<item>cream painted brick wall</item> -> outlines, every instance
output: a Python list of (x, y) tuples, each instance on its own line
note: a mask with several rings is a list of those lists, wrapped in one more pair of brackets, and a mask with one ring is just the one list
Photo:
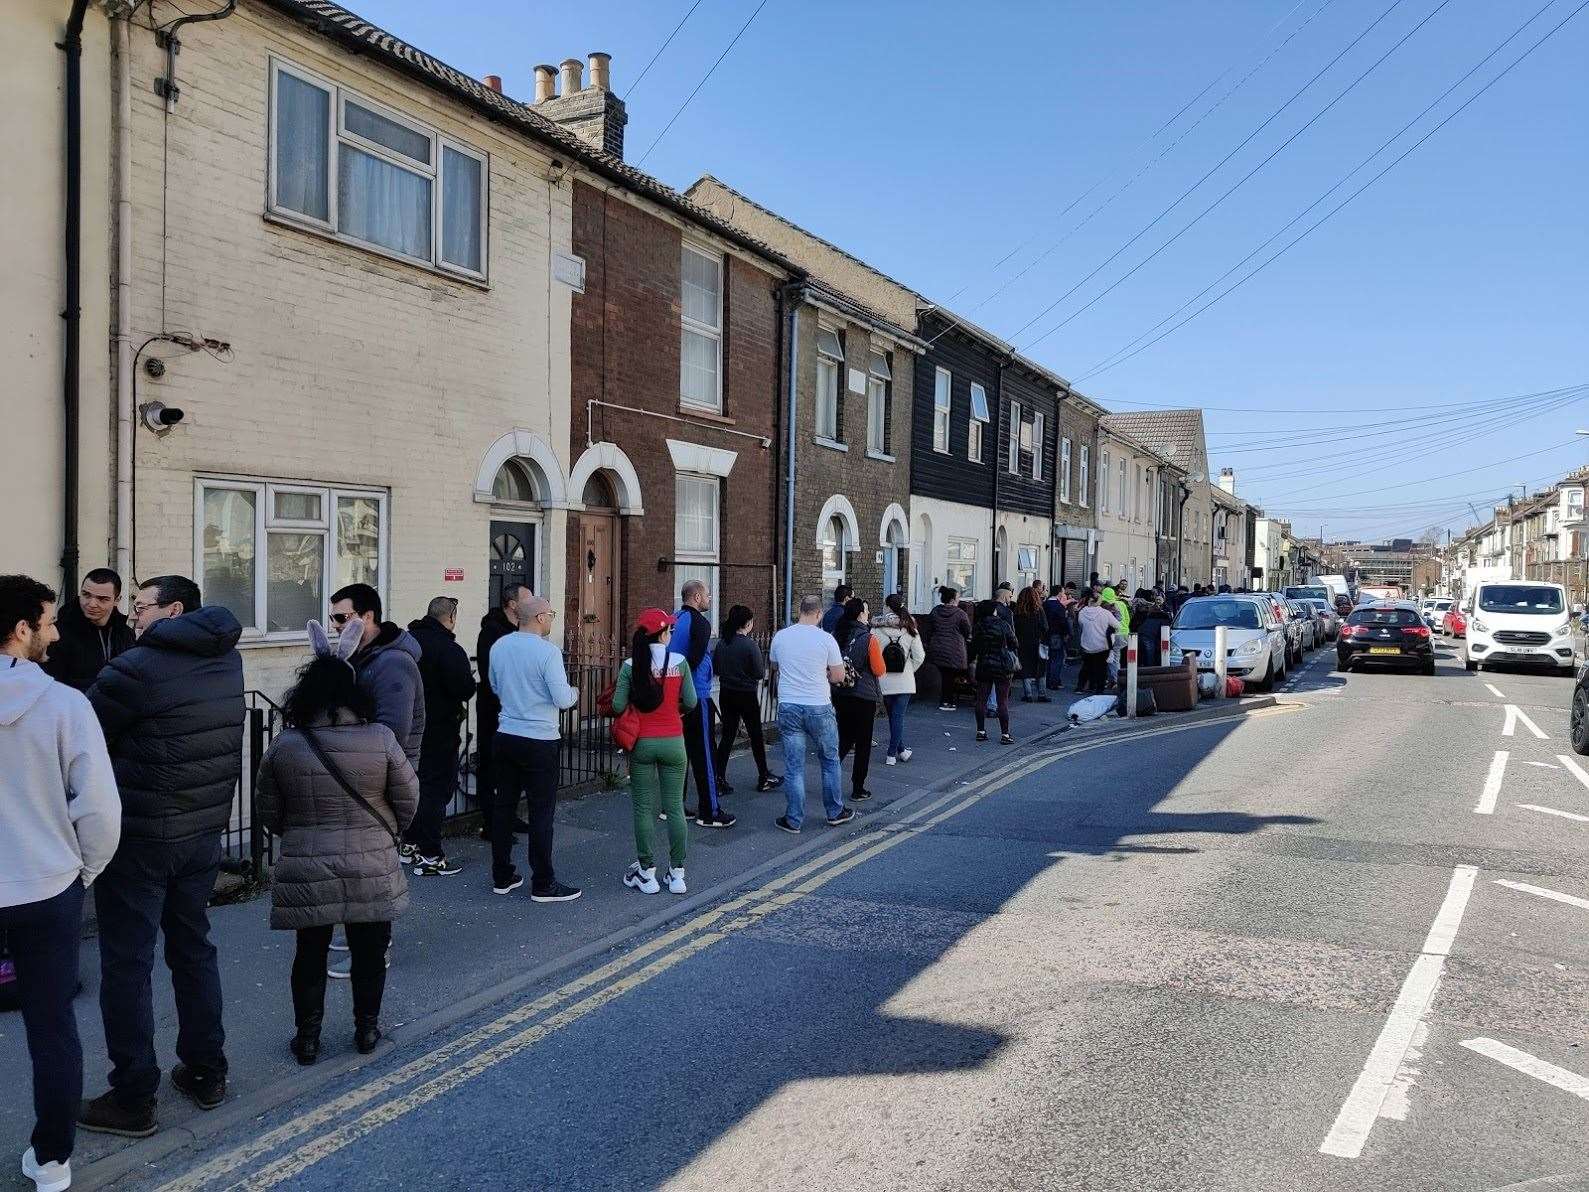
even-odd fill
[[(549, 154), (368, 59), (355, 57), (247, 0), (232, 18), (185, 28), (178, 68), (182, 96), (167, 119), (151, 85), (166, 63), (147, 29), (134, 32), (135, 321), (139, 340), (161, 331), (198, 333), (232, 343), (231, 363), (164, 344), (153, 348), (168, 364), (164, 378), (139, 377), (139, 402), (159, 399), (188, 412), (183, 424), (165, 438), (137, 435), (137, 573), (194, 572), (194, 475), (213, 472), (389, 488), (389, 618), (406, 624), (436, 593), (460, 597), (460, 637), (469, 649), (486, 602), (490, 507), (472, 498), (481, 460), (496, 438), (518, 427), (533, 431), (552, 447), (565, 477), (568, 469), (570, 292), (550, 279), (550, 253), (571, 251), (570, 186), (553, 178)], [(274, 54), (434, 127), (490, 156), (489, 289), (464, 283), (264, 218), (267, 173), (269, 60)], [(249, 682), (274, 695), (303, 654), (298, 646), (248, 650)], [(546, 510), (538, 587), (562, 593), (565, 513)], [(446, 567), (463, 567), (466, 582), (443, 584)]]

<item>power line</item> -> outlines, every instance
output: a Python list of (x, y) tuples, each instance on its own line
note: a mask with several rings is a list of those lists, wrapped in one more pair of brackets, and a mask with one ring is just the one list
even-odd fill
[(694, 0), (684, 15), (669, 34), (662, 44), (626, 91), (626, 99), (632, 99), (634, 92), (694, 12), (703, 0)]
[(1128, 351), (1160, 329), (1234, 273), (1335, 192), (1388, 148), (1475, 74), (1554, 4), (1555, 0), (1548, 1), (1492, 50), (1326, 191), (1219, 277), (1154, 326), (1085, 371), (1078, 380), (1083, 380), (1114, 367), (1136, 353)]
[[(1244, 185), (1351, 92), (1440, 12), (1450, 4), (1452, 0), (1442, 0), (1439, 4), (1350, 83), (1248, 172), (1146, 257), (1071, 314), (1025, 345), (1023, 350), (1029, 351), (1085, 312), (1173, 244)], [(1068, 292), (1072, 293), (1110, 262), (1106, 261)], [(1063, 297), (1045, 309), (1045, 314), (1063, 301)], [(1035, 317), (1026, 326), (1036, 322)]]
[[(1482, 471), (1502, 465), (1580, 444), (1580, 440), (1574, 439), (1501, 460), (1494, 461), (1476, 467), (1371, 490), (1357, 490), (1355, 495), (1361, 496), (1376, 492), (1391, 491)], [(1324, 483), (1270, 500), (1283, 500), (1309, 494), (1332, 486)]]
[(1584, 1), (1458, 107), (1425, 133), (1402, 153), (1323, 216), (1236, 282), (1182, 320), (1123, 356), (1085, 374), (1091, 376), (1115, 367), (1183, 327), (1251, 279), (1344, 208), (1392, 169), (1404, 160), (1528, 57), (1589, 4), (1589, 0)]
[(762, 0), (705, 74), (701, 80), (686, 98), (636, 164), (641, 167), (684, 111), (748, 29), (769, 1)]

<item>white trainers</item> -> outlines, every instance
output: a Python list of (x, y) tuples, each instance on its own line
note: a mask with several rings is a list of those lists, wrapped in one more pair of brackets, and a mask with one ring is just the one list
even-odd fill
[(72, 1181), (70, 1161), (53, 1161), (42, 1164), (38, 1163), (34, 1151), (31, 1146), (24, 1153), (22, 1159), (22, 1171), (25, 1176), (33, 1181), (38, 1192), (63, 1192), (71, 1186)]
[(670, 868), (666, 875), (665, 879), (668, 885), (670, 892), (676, 895), (681, 895), (687, 892), (684, 868)]
[(914, 752), (908, 748), (903, 748), (898, 755), (899, 762), (909, 762)]
[(896, 757), (892, 754), (888, 754), (885, 758), (885, 765), (890, 766), (896, 766)]
[(656, 875), (656, 867), (642, 868), (638, 861), (630, 865), (623, 878), (623, 885), (645, 894), (655, 894), (659, 892), (660, 888)]

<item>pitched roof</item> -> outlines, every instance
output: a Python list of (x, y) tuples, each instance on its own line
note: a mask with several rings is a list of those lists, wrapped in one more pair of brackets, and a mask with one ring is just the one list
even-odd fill
[(1145, 444), (1177, 467), (1187, 468), (1200, 452), (1207, 454), (1201, 410), (1192, 408), (1108, 414), (1099, 421), (1101, 426), (1120, 431)]
[(263, 4), (354, 53), (370, 56), (394, 69), (473, 108), (489, 120), (502, 123), (581, 163), (592, 171), (654, 201), (772, 263), (793, 276), (804, 276), (805, 271), (766, 245), (703, 208), (654, 177), (591, 144), (524, 104), (423, 52), (331, 0), (259, 0)]

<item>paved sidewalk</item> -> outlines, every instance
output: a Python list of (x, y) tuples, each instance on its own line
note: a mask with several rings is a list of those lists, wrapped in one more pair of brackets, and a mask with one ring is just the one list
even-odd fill
[[(869, 785), (876, 797), (857, 806), (856, 822), (833, 830), (822, 821), (818, 767), (808, 758), (808, 820), (799, 837), (778, 831), (771, 821), (784, 810), (784, 791), (754, 794), (755, 768), (746, 752), (732, 757), (728, 775), (738, 791), (724, 800), (740, 821), (731, 831), (690, 827), (689, 897), (643, 896), (622, 887), (620, 877), (634, 855), (628, 789), (600, 792), (562, 804), (557, 812), (556, 853), (559, 879), (584, 887), (584, 897), (570, 904), (534, 905), (525, 887), (506, 897), (493, 896), (489, 881), (489, 847), (472, 835), (449, 841), (449, 852), (464, 868), (456, 877), (410, 879), (412, 906), (398, 923), (382, 1024), (402, 1044), (473, 1008), (470, 1000), (500, 997), (499, 985), (609, 949), (674, 914), (684, 903), (706, 902), (795, 854), (861, 829), (896, 801), (928, 789), (946, 790), (1018, 754), (1023, 745), (1064, 732), (1071, 692), (1054, 693), (1054, 703), (1012, 703), (1013, 747), (999, 746), (995, 722), (991, 742), (977, 744), (971, 707), (944, 713), (931, 704), (913, 705), (906, 726), (912, 761), (892, 767), (884, 765), (887, 719), (878, 719)], [(313, 1069), (300, 1069), (284, 1046), (293, 1029), (287, 980), (294, 936), (269, 930), (267, 898), (212, 910), (213, 936), (220, 950), (231, 1070), (227, 1107), (206, 1116), (163, 1085), (158, 1113), (167, 1141), (190, 1141), (188, 1122), (200, 1132), (234, 1107), (257, 1112), (363, 1061), (351, 1049), (351, 1013), (346, 982), (330, 983), (322, 1059)], [(103, 1092), (107, 1068), (99, 1013), (97, 948), (91, 938), (84, 945), (83, 988), (76, 1007), (85, 1048), (85, 1095)], [(155, 988), (158, 1048), (163, 1066), (173, 1063), (175, 1020), (168, 976), (157, 958)], [(29, 1098), (19, 1095), (0, 1102), (0, 1132), (20, 1154), (32, 1123)], [(28, 1070), (19, 1018), (4, 1014), (0, 1019), (0, 1065), (17, 1075)], [(79, 1137), (78, 1170), (133, 1145), (129, 1141), (84, 1133)], [(1112, 717), (1081, 727), (1088, 735), (1126, 723)], [(775, 744), (769, 764), (781, 771), (781, 751)], [(125, 1157), (130, 1160), (160, 1140), (158, 1136)], [(521, 842), (517, 863), (526, 867)]]

